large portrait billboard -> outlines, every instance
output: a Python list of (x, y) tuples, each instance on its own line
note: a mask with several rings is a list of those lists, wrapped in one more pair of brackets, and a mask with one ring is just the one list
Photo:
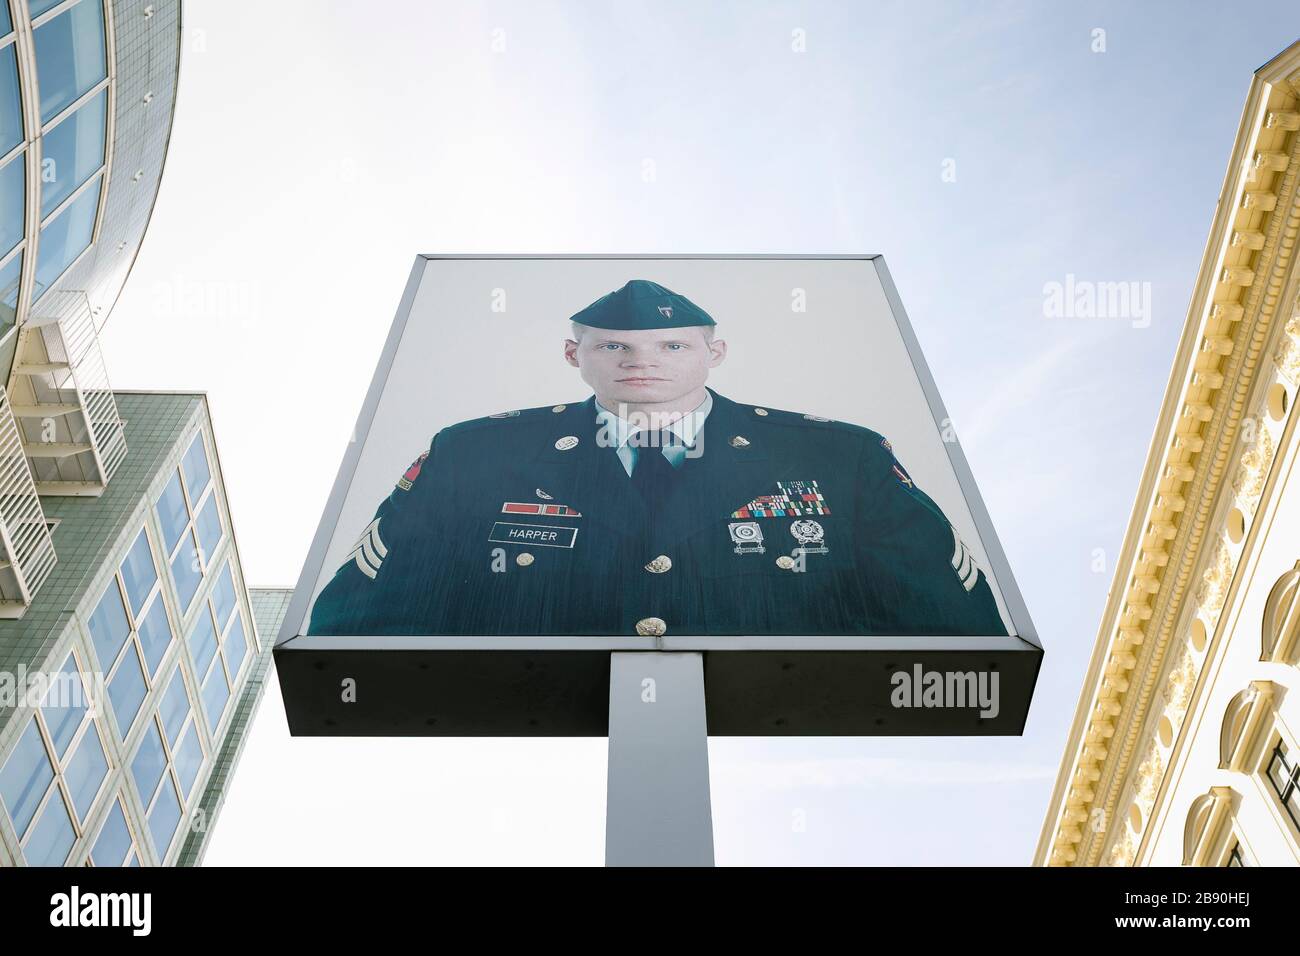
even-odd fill
[(686, 257), (420, 257), (282, 632), (281, 643), (351, 649), (518, 647), (590, 650), (641, 647), (865, 649), (936, 640), (989, 648), (989, 641), (1034, 641), (997, 540), (882, 262), (878, 258)]

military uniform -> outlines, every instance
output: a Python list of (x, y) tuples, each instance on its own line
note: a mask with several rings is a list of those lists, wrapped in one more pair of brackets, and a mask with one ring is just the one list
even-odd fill
[[(917, 488), (882, 436), (862, 427), (810, 415), (736, 403), (709, 389), (704, 403), (658, 434), (638, 429), (589, 398), (585, 401), (501, 413), (444, 428), (398, 482), (313, 606), (310, 635), (1002, 635), (1006, 632), (985, 576), (936, 504)], [(710, 315), (688, 299), (647, 280), (631, 280), (570, 319), (596, 329), (639, 330), (715, 325)]]
[(1006, 632), (984, 574), (936, 504), (916, 486), (881, 435), (862, 427), (794, 412), (738, 404), (711, 390), (712, 407), (692, 449), (656, 501), (638, 493), (612, 447), (602, 446), (595, 399), (490, 416), (445, 427), (389, 495), (313, 608), (309, 634), (440, 635), (1000, 635)]

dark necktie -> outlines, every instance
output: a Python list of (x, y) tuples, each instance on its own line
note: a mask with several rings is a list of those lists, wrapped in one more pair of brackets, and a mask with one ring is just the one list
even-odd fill
[(633, 486), (646, 502), (653, 507), (664, 500), (675, 475), (675, 470), (664, 454), (664, 449), (681, 441), (669, 429), (656, 433), (642, 431), (629, 440), (629, 444), (637, 450), (631, 480)]

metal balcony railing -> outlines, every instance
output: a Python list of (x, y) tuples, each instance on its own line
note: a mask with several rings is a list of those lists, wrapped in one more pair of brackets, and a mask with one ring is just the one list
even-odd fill
[(101, 495), (127, 451), (123, 427), (110, 386), (88, 300), (83, 292), (53, 291), (38, 303), (37, 313), (19, 331), (16, 358), (9, 384), (13, 411), (39, 494), (45, 495)]
[(42, 509), (19, 430), (7, 393), (0, 387), (0, 618), (19, 618), (26, 612), (33, 598), (52, 570), (57, 560), (48, 524)]

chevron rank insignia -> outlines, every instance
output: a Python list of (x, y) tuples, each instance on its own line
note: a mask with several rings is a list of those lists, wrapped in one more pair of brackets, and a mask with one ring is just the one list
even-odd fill
[(410, 490), (414, 481), (418, 478), (423, 463), (426, 459), (429, 451), (425, 451), (411, 464), (401, 478), (399, 478), (397, 485), (400, 489), (405, 491)]
[(972, 591), (978, 581), (980, 570), (967, 546), (962, 542), (953, 528), (955, 547), (951, 562), (951, 566), (968, 592)]
[(891, 466), (894, 476), (903, 484), (909, 488), (914, 488), (914, 483), (910, 476), (901, 465), (896, 462)]
[(348, 560), (353, 560), (361, 572), (371, 579), (375, 579), (384, 558), (387, 554), (387, 549), (379, 535), (379, 524), (381, 519), (377, 518), (368, 524), (347, 556)]
[(831, 513), (816, 481), (799, 481), (777, 482), (777, 493), (769, 495), (760, 496), (729, 514), (730, 518), (752, 518), (821, 515), (827, 515)]

